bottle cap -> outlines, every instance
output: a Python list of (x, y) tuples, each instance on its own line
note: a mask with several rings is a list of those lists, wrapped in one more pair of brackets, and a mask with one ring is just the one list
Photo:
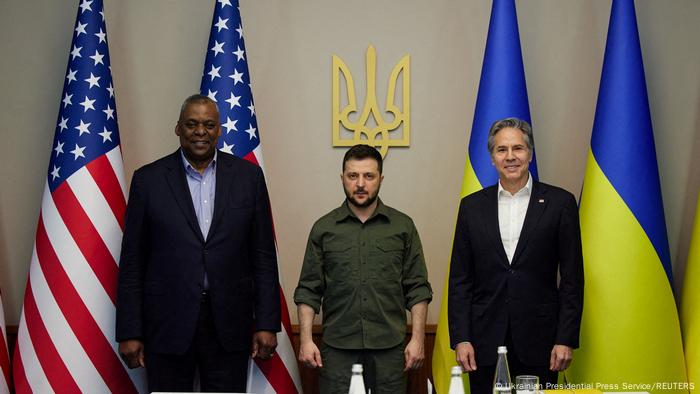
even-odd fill
[(457, 376), (462, 375), (463, 371), (461, 367), (459, 366), (453, 366), (451, 369), (451, 375), (453, 376)]
[(362, 373), (363, 371), (363, 365), (361, 364), (353, 364), (352, 367), (352, 373)]
[(507, 353), (507, 347), (505, 346), (499, 346), (497, 351), (499, 354), (503, 353), (503, 354)]

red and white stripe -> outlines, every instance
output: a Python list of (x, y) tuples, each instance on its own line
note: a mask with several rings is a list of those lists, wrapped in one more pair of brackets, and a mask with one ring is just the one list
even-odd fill
[(115, 305), (120, 247), (126, 203), (121, 150), (117, 147), (77, 171), (52, 192), (45, 187), (20, 323), (14, 360), (14, 379), (17, 393), (34, 392), (46, 393), (51, 392), (129, 393), (146, 391), (143, 370), (128, 370), (119, 358), (115, 336)]
[(1, 292), (0, 293), (0, 394), (10, 394), (10, 365), (8, 348), (6, 330)]
[[(264, 361), (257, 359), (251, 360), (249, 364), (247, 391), (259, 394), (281, 394), (302, 393), (301, 381), (296, 358), (291, 341), (292, 332), (289, 312), (283, 290), (280, 284), (279, 290), (281, 307), (282, 329), (277, 335), (278, 344), (274, 355), (271, 359)], [(253, 151), (243, 158), (260, 166), (265, 173), (260, 143)], [(278, 273), (280, 265), (278, 261)], [(281, 283), (281, 273), (279, 275)]]

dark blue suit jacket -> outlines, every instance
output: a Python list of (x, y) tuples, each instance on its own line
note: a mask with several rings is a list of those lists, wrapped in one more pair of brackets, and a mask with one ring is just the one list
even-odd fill
[[(465, 197), (460, 204), (451, 261), (448, 295), (448, 315), (451, 347), (469, 340), (474, 347), (477, 365), (489, 366), (496, 363), (498, 346), (503, 345), (509, 324), (515, 350), (523, 363), (535, 366), (549, 366), (550, 353), (555, 343), (577, 348), (583, 303), (583, 261), (577, 204), (572, 194), (560, 188), (535, 181), (519, 240), (510, 264), (501, 240), (498, 215), (497, 186), (488, 187)], [(561, 278), (558, 284), (558, 272)]]
[(264, 178), (260, 168), (244, 160), (222, 152), (217, 155), (215, 202), (212, 223), (206, 240), (201, 234), (186, 179), (180, 150), (139, 169), (134, 173), (130, 190), (120, 262), (116, 324), (116, 340), (141, 339), (150, 351), (168, 354), (184, 354), (193, 340), (198, 317), (205, 270), (208, 276), (214, 321), (221, 345), (228, 351), (250, 349), (253, 330), (267, 330), (275, 332), (280, 331), (280, 304), (278, 274), (269, 200)]

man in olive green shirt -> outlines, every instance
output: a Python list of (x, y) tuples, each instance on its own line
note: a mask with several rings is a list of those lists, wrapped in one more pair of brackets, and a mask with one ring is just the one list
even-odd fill
[[(392, 393), (405, 392), (405, 371), (422, 367), (425, 355), (424, 344), (424, 330), (428, 304), (432, 297), (420, 240), (412, 220), (406, 215), (383, 204), (377, 197), (382, 180), (382, 157), (375, 148), (365, 145), (356, 145), (347, 151), (343, 160), (343, 171), (341, 178), (347, 199), (342, 205), (320, 218), (311, 230), (299, 282), (294, 297), (298, 310), (300, 329), (300, 342), (299, 360), (308, 367), (320, 369), (320, 393), (348, 393), (352, 363), (363, 363), (366, 387), (374, 393)], [(313, 316), (323, 307), (323, 343), (320, 351), (312, 339)], [(406, 329), (406, 310), (411, 311), (412, 337), (404, 348)]]

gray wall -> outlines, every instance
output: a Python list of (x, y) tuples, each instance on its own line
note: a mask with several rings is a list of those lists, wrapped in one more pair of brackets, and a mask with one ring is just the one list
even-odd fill
[[(284, 288), (289, 303), (297, 280), (309, 228), (316, 218), (341, 203), (340, 162), (344, 150), (331, 148), (331, 55), (338, 54), (351, 69), (364, 102), (364, 54), (369, 43), (377, 47), (379, 102), (383, 102), (389, 70), (405, 54), (411, 54), (412, 147), (389, 150), (381, 196), (385, 202), (413, 216), (422, 237), (436, 300), (430, 307), (429, 322), (436, 323), (450, 251), (458, 199), (490, 13), (490, 1), (424, 0), (242, 0), (241, 9), (269, 187), (277, 229)], [(8, 325), (18, 322), (78, 1), (0, 0), (0, 134), (0, 280)], [(198, 90), (209, 32), (214, 0), (106, 0), (105, 10), (127, 182), (138, 167), (174, 150), (178, 143), (173, 131), (181, 99)], [(610, 11), (610, 0), (525, 0), (517, 2), (522, 46), (541, 179), (580, 194), (589, 144)], [(636, 4), (677, 290), (681, 286), (700, 176), (695, 160), (700, 145), (700, 2), (693, 0), (656, 1), (638, 0)]]

